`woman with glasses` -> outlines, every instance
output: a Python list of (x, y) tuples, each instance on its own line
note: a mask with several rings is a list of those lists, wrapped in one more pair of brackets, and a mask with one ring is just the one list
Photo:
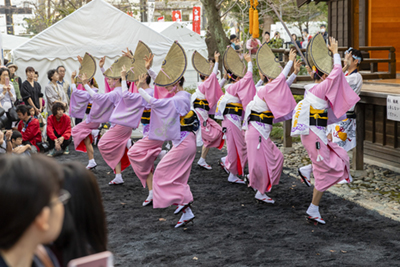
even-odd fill
[[(62, 174), (59, 170), (57, 163), (51, 159), (41, 155), (36, 155), (30, 158), (25, 156), (15, 155), (0, 156), (0, 181), (0, 266), (19, 266), (23, 267), (38, 266), (43, 266), (43, 259), (46, 258), (52, 262), (54, 266), (59, 266), (56, 260), (41, 244), (47, 244), (54, 241), (60, 233), (64, 216), (64, 207), (63, 202), (68, 201), (69, 195), (66, 191), (61, 191)], [(40, 249), (35, 251), (39, 245)]]

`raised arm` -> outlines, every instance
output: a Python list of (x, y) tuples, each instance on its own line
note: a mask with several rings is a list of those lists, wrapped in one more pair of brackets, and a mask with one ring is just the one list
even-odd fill
[(296, 78), (300, 70), (301, 66), (301, 60), (295, 60), (294, 65), (294, 71), (289, 78), (288, 78), (286, 82), (287, 82), (288, 86), (291, 86), (294, 81)]
[(106, 57), (105, 56), (101, 58), (99, 62), (99, 66), (103, 74), (105, 71), (104, 66)]
[(157, 75), (156, 71), (155, 73), (154, 71), (151, 67), (153, 60), (154, 56), (151, 52), (147, 57), (146, 55), (144, 59), (145, 61), (145, 66), (148, 71), (148, 73), (153, 81), (156, 79)]
[(213, 74), (214, 72), (217, 76), (218, 73), (219, 61), (220, 54), (217, 52), (215, 52), (214, 55), (215, 62), (213, 70)]
[(289, 60), (282, 72), (285, 76), (286, 77), (287, 77), (293, 65), (293, 61), (294, 62), (296, 57), (296, 53), (294, 49), (293, 48), (290, 52), (289, 56)]
[(121, 75), (122, 83), (121, 81), (122, 88), (122, 92), (128, 91), (128, 88), (126, 80), (126, 66), (124, 65), (121, 70)]

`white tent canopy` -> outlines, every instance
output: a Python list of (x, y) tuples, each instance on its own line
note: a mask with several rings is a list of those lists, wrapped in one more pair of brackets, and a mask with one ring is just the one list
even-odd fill
[(3, 34), (2, 32), (1, 37), (2, 35), (3, 46), (3, 50), (8, 51), (13, 49), (28, 41), (31, 38), (17, 36), (13, 35)]
[[(87, 52), (99, 60), (102, 56), (107, 56), (105, 68), (109, 67), (113, 61), (117, 59), (127, 47), (133, 51), (135, 50), (138, 42), (140, 40), (147, 44), (152, 50), (155, 56), (153, 67), (157, 72), (160, 68), (163, 60), (173, 42), (172, 40), (160, 34), (139, 22), (128, 15), (102, 0), (93, 0), (64, 19), (58, 22), (37, 35), (24, 44), (13, 50), (12, 51), (14, 63), (19, 66), (18, 73), (21, 77), (25, 77), (25, 68), (32, 65), (39, 73), (39, 83), (43, 86), (49, 82), (46, 75), (47, 71), (61, 65), (65, 66), (67, 72), (65, 77), (70, 83), (70, 76), (73, 70), (78, 70), (79, 66), (77, 58), (78, 54), (82, 56)], [(100, 70), (98, 69), (95, 77), (99, 85), (101, 93), (104, 91), (104, 79)]]
[(189, 64), (187, 70), (185, 74), (185, 86), (195, 86), (197, 81), (197, 73), (194, 69), (191, 62), (191, 58), (194, 51), (196, 50), (205, 57), (208, 58), (208, 53), (207, 46), (205, 42), (205, 38), (194, 32), (188, 28), (187, 23), (167, 22), (154, 22), (152, 23), (146, 23), (149, 27), (159, 32), (170, 39), (178, 41), (182, 46), (186, 52), (188, 59)]

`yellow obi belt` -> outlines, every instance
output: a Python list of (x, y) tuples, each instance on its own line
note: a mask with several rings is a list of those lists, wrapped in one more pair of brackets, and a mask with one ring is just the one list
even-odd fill
[(210, 109), (208, 101), (204, 99), (202, 100), (195, 98), (197, 99), (193, 102), (194, 104), (194, 108), (199, 108), (209, 111)]
[(313, 126), (318, 126), (327, 127), (328, 117), (328, 113), (327, 109), (322, 110), (314, 109), (311, 105), (310, 108), (310, 125)]
[(191, 110), (188, 114), (182, 117), (180, 117), (181, 132), (186, 131), (190, 132), (195, 131), (197, 131), (199, 127), (199, 122), (197, 117), (195, 113)]
[(259, 113), (252, 110), (250, 115), (249, 117), (249, 121), (255, 121), (263, 123), (272, 125), (274, 116), (273, 116), (272, 112), (268, 111), (263, 112)]
[(228, 103), (226, 106), (224, 111), (224, 115), (228, 114), (232, 114), (240, 116), (242, 116), (243, 108), (242, 104), (238, 103)]
[(146, 109), (148, 110), (144, 110), (141, 118), (141, 123), (144, 124), (149, 124), (150, 121), (151, 109)]

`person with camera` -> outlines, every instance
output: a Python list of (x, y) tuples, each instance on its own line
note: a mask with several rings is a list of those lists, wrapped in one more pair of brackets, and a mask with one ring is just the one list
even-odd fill
[(13, 85), (9, 83), (10, 71), (6, 68), (1, 68), (0, 71), (0, 100), (2, 108), (5, 110), (7, 118), (3, 125), (5, 129), (11, 129), (12, 123), (12, 121), (16, 119), (11, 112), (12, 112), (13, 104), (16, 100), (16, 94)]
[(30, 116), (29, 110), (27, 106), (23, 105), (19, 105), (16, 110), (20, 121), (17, 127), (18, 131), (22, 134), (23, 143), (31, 145), (31, 149), (30, 153), (36, 153), (41, 150), (37, 144), (42, 142), (40, 127), (39, 121), (35, 118)]

